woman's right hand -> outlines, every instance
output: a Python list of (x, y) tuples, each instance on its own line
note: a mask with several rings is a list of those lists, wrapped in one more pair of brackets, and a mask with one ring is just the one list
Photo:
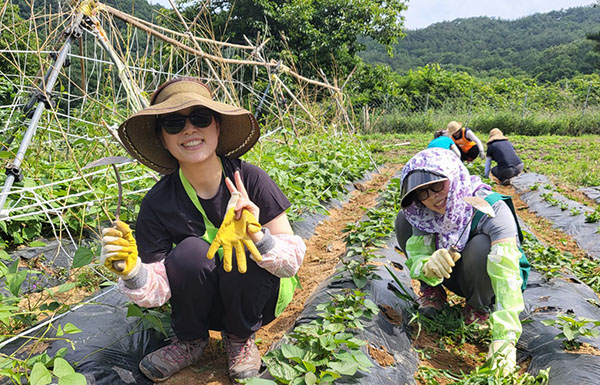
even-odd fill
[(438, 249), (433, 253), (429, 259), (424, 265), (422, 270), (425, 277), (430, 278), (449, 279), (455, 263), (461, 256), (460, 252), (450, 251), (447, 249)]

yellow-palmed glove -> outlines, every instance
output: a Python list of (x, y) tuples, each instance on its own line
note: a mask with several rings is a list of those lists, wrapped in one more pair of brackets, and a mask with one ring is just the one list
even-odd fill
[(444, 278), (448, 279), (449, 278), (456, 261), (461, 257), (461, 253), (450, 251), (447, 249), (438, 249), (433, 253), (429, 259), (424, 265), (422, 271), (424, 276), (428, 278), (437, 278), (441, 279)]
[(252, 259), (258, 262), (262, 260), (262, 257), (248, 234), (252, 234), (261, 230), (261, 226), (251, 212), (247, 210), (242, 210), (241, 218), (235, 221), (235, 207), (230, 207), (227, 212), (224, 219), (214, 239), (209, 248), (207, 255), (209, 259), (213, 258), (219, 247), (223, 247), (223, 267), (226, 272), (232, 271), (232, 250), (235, 249), (238, 269), (239, 273), (245, 273), (247, 270), (246, 258), (244, 244), (251, 253)]
[(113, 227), (102, 229), (102, 242), (101, 261), (104, 266), (118, 275), (125, 279), (129, 279), (136, 275), (140, 268), (141, 262), (138, 257), (137, 245), (131, 231), (130, 227), (125, 223), (121, 221), (115, 221)]

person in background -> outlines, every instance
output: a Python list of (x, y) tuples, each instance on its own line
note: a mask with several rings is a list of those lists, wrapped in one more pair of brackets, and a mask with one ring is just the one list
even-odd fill
[[(228, 360), (229, 377), (233, 380), (258, 376), (262, 358), (255, 343), (255, 333), (263, 326), (273, 321), (291, 301), (297, 282), (296, 274), (303, 260), (306, 248), (302, 239), (294, 234), (285, 212), (291, 203), (265, 171), (240, 159), (257, 141), (260, 134), (258, 125), (253, 115), (245, 109), (214, 101), (209, 88), (196, 78), (177, 78), (166, 82), (153, 93), (149, 107), (133, 115), (119, 126), (119, 135), (128, 152), (143, 164), (164, 175), (143, 198), (136, 224), (135, 239), (127, 223), (117, 220), (115, 226), (103, 230), (102, 263), (119, 276), (118, 286), (138, 306), (157, 307), (170, 301), (172, 327), (175, 335), (171, 343), (145, 356), (139, 364), (140, 371), (152, 381), (160, 382), (199, 360), (208, 342), (209, 330), (221, 331)], [(125, 263), (125, 269), (117, 268), (116, 263)]]
[(442, 130), (435, 131), (433, 140), (429, 142), (427, 148), (437, 147), (447, 149), (453, 151), (460, 159), (461, 155), (460, 151), (455, 144), (453, 140), (448, 136), (447, 130)]
[(484, 173), (486, 178), (489, 178), (490, 169), (492, 160), (496, 162), (498, 166), (491, 168), (491, 172), (499, 181), (501, 185), (510, 185), (510, 179), (520, 174), (524, 168), (524, 164), (516, 152), (512, 143), (503, 134), (499, 128), (493, 128), (489, 134), (489, 138), (487, 142), (487, 154)]
[[(522, 331), (519, 315), (524, 308), (522, 292), (525, 288), (530, 267), (520, 245), (523, 238), (510, 197), (496, 193), (477, 176), (471, 176), (462, 162), (450, 152), (439, 148), (428, 148), (414, 155), (405, 165), (401, 174), (401, 209), (397, 216), (395, 224), (396, 235), (400, 249), (405, 252), (411, 277), (421, 282), (421, 295), (418, 299), (420, 314), (434, 319), (446, 305), (447, 296), (445, 288), (465, 298), (464, 317), (466, 323), (490, 324), (492, 338), (488, 352), (494, 366), (501, 369), (504, 373), (514, 371), (516, 364), (516, 344)], [(473, 196), (483, 198), (493, 209), (495, 217), (489, 216), (477, 211), (462, 198)]]
[(461, 153), (460, 159), (463, 161), (471, 162), (480, 156), (482, 160), (485, 159), (485, 155), (483, 145), (479, 138), (474, 133), (471, 129), (463, 126), (462, 123), (455, 121), (451, 121), (447, 126), (447, 130), (452, 139), (459, 149)]

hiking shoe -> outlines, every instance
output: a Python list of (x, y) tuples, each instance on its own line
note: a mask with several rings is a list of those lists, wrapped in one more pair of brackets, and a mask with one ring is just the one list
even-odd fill
[(509, 178), (510, 179), (506, 179), (500, 182), (501, 185), (504, 186), (510, 186), (511, 184), (511, 179)]
[(235, 383), (237, 379), (249, 378), (258, 376), (262, 361), (261, 358), (260, 353), (254, 341), (255, 335), (254, 333), (246, 339), (241, 339), (233, 335), (223, 333), (223, 342), (228, 358), (228, 364), (229, 376), (232, 382)]
[(447, 301), (447, 297), (446, 292), (442, 286), (438, 285), (439, 286), (425, 286), (421, 291), (421, 296), (417, 300), (419, 307), (419, 313), (426, 317), (431, 318), (435, 317), (444, 307)]
[(146, 355), (139, 363), (139, 368), (146, 377), (155, 382), (159, 382), (164, 381), (177, 372), (186, 367), (198, 361), (208, 343), (208, 339), (198, 339), (190, 341), (184, 341), (174, 338), (172, 343)]
[(490, 316), (489, 308), (477, 308), (470, 305), (466, 304), (463, 310), (465, 324), (469, 325), (475, 323), (481, 326), (485, 326)]

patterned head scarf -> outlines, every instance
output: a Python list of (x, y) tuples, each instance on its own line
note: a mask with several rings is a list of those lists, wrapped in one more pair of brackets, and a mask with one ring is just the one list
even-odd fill
[(460, 239), (458, 239), (461, 233), (470, 220), (474, 209), (461, 198), (468, 196), (473, 196), (478, 189), (492, 189), (489, 185), (484, 184), (478, 176), (471, 176), (468, 170), (455, 154), (450, 150), (438, 148), (427, 148), (414, 155), (403, 168), (401, 175), (402, 182), (409, 172), (416, 170), (430, 171), (446, 176), (450, 184), (446, 204), (446, 210), (444, 214), (437, 213), (427, 208), (420, 202), (415, 201), (404, 209), (405, 217), (412, 226), (427, 233), (436, 234), (436, 248), (448, 248), (456, 243), (458, 250), (463, 250), (469, 236), (469, 231), (465, 231)]

